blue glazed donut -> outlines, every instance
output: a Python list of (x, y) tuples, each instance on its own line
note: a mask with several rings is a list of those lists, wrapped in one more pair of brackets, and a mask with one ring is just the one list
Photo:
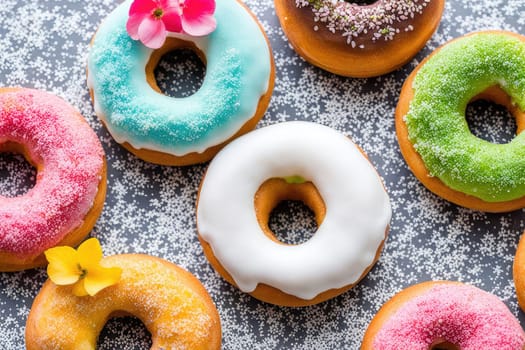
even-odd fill
[[(144, 160), (164, 165), (184, 165), (207, 161), (229, 140), (252, 129), (265, 112), (273, 89), (274, 77), (274, 65), (270, 47), (261, 26), (245, 6), (235, 0), (217, 0), (215, 16), (217, 21), (217, 29), (207, 36), (199, 37), (171, 33), (165, 45), (160, 50), (152, 50), (130, 37), (126, 31), (126, 26), (131, 0), (127, 0), (116, 8), (99, 27), (93, 40), (88, 59), (88, 82), (96, 113), (116, 141)], [(156, 85), (153, 70), (163, 53), (182, 47), (193, 48), (206, 62), (206, 75), (200, 89), (194, 94), (185, 98), (174, 98), (162, 94)]]

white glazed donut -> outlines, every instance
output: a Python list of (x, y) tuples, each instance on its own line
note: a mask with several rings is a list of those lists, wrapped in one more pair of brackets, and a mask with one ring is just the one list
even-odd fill
[[(227, 280), (258, 299), (278, 305), (297, 306), (311, 305), (338, 295), (355, 285), (368, 271), (377, 259), (387, 232), (391, 214), (390, 202), (378, 174), (359, 148), (348, 138), (333, 129), (311, 122), (287, 122), (256, 130), (236, 140), (221, 151), (211, 163), (202, 182), (197, 205), (197, 222), (200, 239), (207, 257), (218, 272)], [(310, 240), (298, 245), (283, 244), (269, 234), (267, 224), (260, 219), (255, 198), (265, 181), (276, 179), (302, 179), (303, 184), (284, 184), (294, 193), (294, 186), (309, 184), (321, 199), (321, 209), (313, 208), (318, 220), (318, 230)], [(305, 196), (283, 195), (278, 199), (297, 199)], [(268, 215), (272, 208), (263, 210)]]

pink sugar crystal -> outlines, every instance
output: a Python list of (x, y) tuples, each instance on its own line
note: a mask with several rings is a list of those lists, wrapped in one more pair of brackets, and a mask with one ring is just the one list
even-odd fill
[(445, 340), (457, 346), (462, 350), (494, 349), (503, 350), (517, 350), (522, 349), (525, 343), (525, 335), (519, 323), (506, 306), (495, 296), (470, 285), (446, 284), (438, 284), (419, 296), (409, 301), (399, 308), (392, 318), (386, 321), (374, 340), (374, 350), (381, 350), (417, 350), (428, 350), (433, 341), (440, 339)]
[(66, 234), (80, 225), (92, 205), (97, 192), (103, 166), (104, 152), (96, 135), (75, 109), (56, 96), (35, 90), (21, 89), (14, 92), (0, 93), (0, 143), (12, 142), (24, 145), (34, 162), (43, 164), (42, 170), (38, 172), (36, 184), (28, 193), (22, 196), (11, 198), (0, 196), (0, 251), (13, 253), (23, 256), (35, 256), (59, 242)]

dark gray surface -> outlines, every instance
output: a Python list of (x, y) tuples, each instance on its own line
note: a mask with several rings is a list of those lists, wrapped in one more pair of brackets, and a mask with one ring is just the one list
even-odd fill
[[(223, 348), (231, 349), (357, 349), (367, 325), (380, 306), (396, 292), (410, 284), (430, 279), (447, 279), (467, 282), (499, 295), (524, 324), (525, 318), (517, 306), (511, 271), (517, 241), (525, 226), (523, 210), (505, 214), (487, 214), (457, 207), (429, 193), (411, 174), (400, 154), (394, 130), (394, 109), (402, 83), (414, 66), (439, 45), (455, 37), (474, 30), (498, 28), (524, 33), (525, 2), (520, 0), (447, 1), (443, 22), (430, 42), (412, 61), (399, 71), (375, 79), (353, 79), (338, 77), (311, 66), (298, 57), (289, 46), (281, 30), (270, 0), (250, 0), (246, 2), (261, 20), (273, 47), (277, 70), (276, 84), (271, 104), (260, 126), (291, 120), (313, 120), (344, 132), (363, 148), (384, 179), (394, 207), (391, 230), (379, 262), (359, 285), (342, 296), (316, 306), (301, 309), (283, 308), (261, 303), (232, 287), (215, 273), (203, 255), (196, 236), (194, 206), (198, 186), (206, 165), (182, 168), (154, 166), (137, 159), (115, 143), (94, 115), (85, 80), (85, 60), (89, 42), (98, 24), (117, 4), (115, 0), (78, 1), (74, 0), (44, 1), (1, 0), (0, 6), (0, 86), (34, 87), (54, 92), (79, 108), (101, 139), (108, 158), (108, 193), (104, 210), (93, 232), (101, 241), (106, 255), (130, 252), (139, 252), (159, 256), (176, 263), (194, 273), (208, 289), (220, 312), (223, 329)], [(22, 349), (24, 345), (24, 325), (34, 297), (46, 278), (44, 268), (16, 273), (0, 273), (0, 342), (4, 349)], [(123, 319), (109, 322), (101, 338), (100, 349), (146, 349), (149, 339), (138, 321)], [(510, 139), (515, 126), (504, 110), (476, 105), (472, 110), (489, 111), (481, 117), (471, 117), (473, 129), (498, 142)], [(0, 193), (5, 195), (21, 189), (13, 183), (23, 182), (28, 168), (2, 154), (0, 158)], [(313, 222), (307, 211), (293, 204), (287, 214), (278, 214), (272, 220), (280, 230), (311, 231)], [(164, 70), (168, 74), (180, 74), (180, 68), (172, 69), (168, 63)], [(169, 91), (180, 93), (181, 88), (175, 84)], [(190, 68), (196, 64), (187, 62), (180, 67)], [(494, 113), (500, 117), (489, 118)]]

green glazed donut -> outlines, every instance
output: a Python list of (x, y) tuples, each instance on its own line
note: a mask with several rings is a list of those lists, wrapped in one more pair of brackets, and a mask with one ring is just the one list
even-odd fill
[(508, 95), (520, 111), (525, 110), (525, 44), (517, 35), (504, 32), (479, 32), (457, 39), (443, 47), (423, 64), (415, 76), (412, 85), (413, 95), (408, 112), (404, 117), (410, 143), (421, 158), (430, 176), (436, 177), (451, 189), (480, 199), (485, 202), (502, 202), (514, 200), (525, 196), (525, 133), (520, 133), (508, 144), (496, 144), (480, 139), (471, 133), (465, 118), (465, 111), (469, 101), (491, 87), (498, 86)]

